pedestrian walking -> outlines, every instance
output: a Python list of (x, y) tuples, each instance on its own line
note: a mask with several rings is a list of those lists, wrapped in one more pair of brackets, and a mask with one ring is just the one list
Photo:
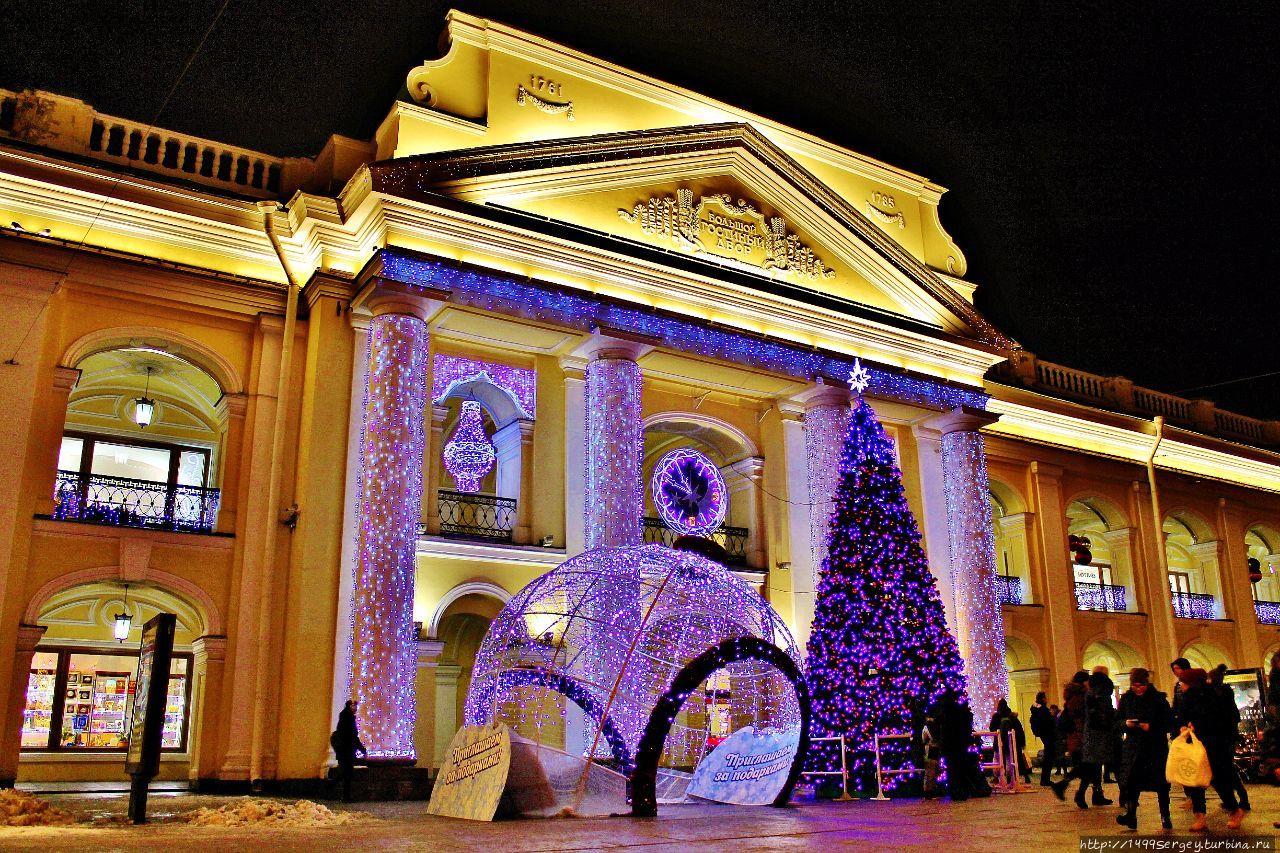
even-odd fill
[(1051, 776), (1058, 754), (1056, 731), (1056, 720), (1046, 702), (1046, 694), (1042, 691), (1037, 693), (1035, 702), (1030, 708), (1030, 725), (1033, 735), (1040, 739), (1043, 747), (1043, 755), (1041, 763), (1041, 786), (1051, 786)]
[(348, 700), (339, 715), (336, 727), (330, 739), (337, 760), (342, 783), (342, 801), (351, 802), (350, 788), (357, 754), (367, 757), (367, 751), (359, 738), (355, 715), (359, 703), (354, 700)]
[[(1228, 666), (1224, 662), (1208, 672), (1207, 681), (1217, 694), (1220, 702), (1230, 705), (1238, 710), (1236, 705), (1234, 692), (1225, 683), (1225, 676)], [(1248, 791), (1239, 768), (1234, 761), (1235, 747), (1241, 742), (1238, 725), (1235, 736), (1232, 742), (1232, 752), (1233, 788), (1240, 807), (1247, 812), (1251, 810)]]
[[(1231, 813), (1227, 826), (1232, 829), (1239, 828), (1246, 815), (1235, 797), (1234, 743), (1238, 732), (1239, 713), (1233, 702), (1228, 703), (1208, 682), (1206, 670), (1189, 667), (1181, 672), (1179, 679), (1183, 686), (1182, 700), (1175, 714), (1174, 732), (1178, 735), (1183, 727), (1189, 728), (1201, 742), (1207, 754), (1212, 774), (1212, 786), (1222, 801), (1223, 807)], [(1207, 830), (1207, 815), (1205, 787), (1188, 787), (1184, 790), (1191, 801), (1195, 820), (1189, 829), (1195, 833)]]
[(1172, 712), (1166, 696), (1151, 685), (1149, 670), (1135, 667), (1130, 674), (1130, 688), (1120, 699), (1116, 727), (1123, 737), (1119, 766), (1120, 802), (1125, 811), (1115, 819), (1121, 825), (1136, 831), (1140, 793), (1153, 790), (1157, 795), (1162, 828), (1166, 830), (1172, 829), (1170, 810), (1170, 786), (1166, 778), (1166, 766), (1168, 758), (1168, 731), (1172, 718)]
[(1064, 702), (1063, 715), (1060, 719), (1059, 731), (1067, 730), (1067, 747), (1072, 756), (1072, 769), (1066, 777), (1050, 787), (1059, 799), (1063, 799), (1071, 781), (1077, 779), (1081, 782), (1073, 802), (1081, 809), (1087, 809), (1089, 805), (1085, 799), (1085, 790), (1092, 787), (1092, 804), (1096, 806), (1110, 805), (1113, 801), (1105, 797), (1101, 785), (1101, 766), (1108, 758), (1115, 715), (1111, 702), (1114, 686), (1109, 677), (1102, 673), (1087, 673), (1081, 670), (1064, 689)]

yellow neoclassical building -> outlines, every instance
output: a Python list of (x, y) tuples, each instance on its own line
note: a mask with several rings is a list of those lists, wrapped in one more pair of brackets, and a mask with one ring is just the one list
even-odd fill
[(112, 116), (56, 92), (0, 92), (0, 395), (6, 415), (0, 459), (0, 781), (119, 779), (140, 626), (157, 611), (176, 613), (178, 632), (164, 732), (163, 776), (211, 789), (307, 789), (331, 761), (327, 736), (345, 698), (361, 698), (361, 733), (374, 756), (434, 768), (459, 723), (476, 651), (491, 619), (526, 584), (586, 548), (642, 540), (671, 544), (683, 531), (649, 484), (675, 450), (695, 458), (725, 484), (722, 510), (700, 546), (756, 586), (802, 640), (807, 634), (854, 359), (870, 371), (866, 396), (887, 426), (979, 707), (1006, 693), (1020, 709), (1085, 665), (1150, 666), (1159, 674), (1173, 657), (1253, 668), (1280, 645), (1280, 425), (1035, 359), (975, 311), (964, 256), (938, 221), (940, 185), (790, 128), (497, 23), (453, 12), (444, 56), (413, 68), (372, 141), (334, 137), (315, 158), (281, 158)]

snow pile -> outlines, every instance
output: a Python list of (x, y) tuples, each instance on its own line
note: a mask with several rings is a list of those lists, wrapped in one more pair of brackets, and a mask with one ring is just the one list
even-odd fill
[(13, 789), (0, 790), (0, 826), (57, 826), (74, 824), (75, 820), (66, 812), (52, 806), (46, 801), (24, 792)]
[(183, 815), (183, 820), (192, 825), (201, 826), (236, 827), (240, 826), (309, 827), (341, 826), (373, 819), (368, 813), (352, 812), (334, 812), (324, 805), (307, 800), (300, 800), (291, 804), (273, 800), (252, 799), (247, 797), (219, 808), (200, 808)]

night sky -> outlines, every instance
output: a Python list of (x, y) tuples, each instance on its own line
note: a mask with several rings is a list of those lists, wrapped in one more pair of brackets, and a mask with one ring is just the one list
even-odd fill
[[(968, 256), (980, 310), (1041, 358), (1175, 392), (1214, 399), (1225, 407), (1262, 417), (1280, 417), (1280, 379), (1275, 377), (1196, 390), (1200, 386), (1280, 371), (1276, 285), (1277, 85), (1277, 7), (1273, 1), (1220, 4), (1071, 4), (987, 3), (971, 14), (950, 3), (769, 2), (460, 2), (456, 5), (761, 114), (929, 177), (950, 189), (942, 204), (942, 222)], [(0, 87), (41, 88), (81, 97), (104, 112), (282, 155), (315, 155), (332, 132), (368, 139), (415, 64), (436, 56), (447, 4), (404, 0), (280, 5), (232, 0), (162, 113), (156, 113), (224, 0), (9, 3), (0, 43)]]

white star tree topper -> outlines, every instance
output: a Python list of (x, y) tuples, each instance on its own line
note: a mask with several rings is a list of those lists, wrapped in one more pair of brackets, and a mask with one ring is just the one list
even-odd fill
[(870, 383), (870, 371), (862, 366), (859, 359), (855, 359), (854, 365), (849, 377), (849, 386), (857, 395), (861, 396)]

